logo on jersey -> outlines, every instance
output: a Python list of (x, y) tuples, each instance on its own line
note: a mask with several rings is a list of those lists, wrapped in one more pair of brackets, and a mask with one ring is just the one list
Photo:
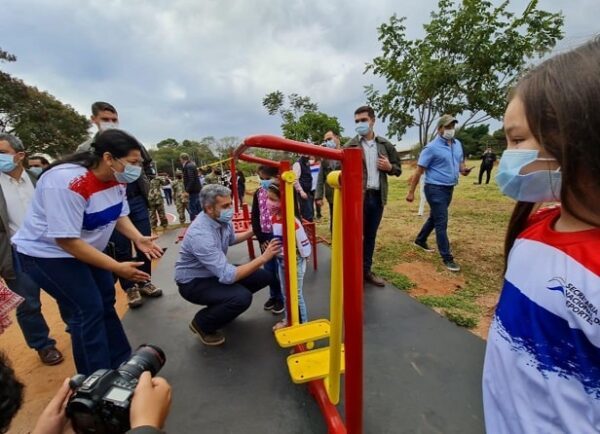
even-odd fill
[(600, 319), (598, 316), (598, 308), (589, 301), (583, 292), (571, 283), (567, 283), (565, 279), (560, 277), (555, 277), (548, 282), (549, 283), (548, 290), (560, 292), (564, 295), (566, 307), (581, 318), (591, 325), (595, 324), (600, 326)]

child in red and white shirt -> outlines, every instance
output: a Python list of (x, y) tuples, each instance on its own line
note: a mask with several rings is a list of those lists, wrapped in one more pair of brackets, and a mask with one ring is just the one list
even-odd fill
[[(307, 310), (303, 295), (303, 280), (306, 269), (306, 259), (311, 255), (311, 247), (310, 242), (300, 221), (295, 217), (295, 224), (297, 263), (297, 274), (298, 302), (300, 317), (300, 323), (307, 322)], [(267, 206), (272, 217), (272, 228), (273, 238), (283, 240), (283, 218), (281, 209), (280, 192), (278, 184), (271, 184), (268, 189), (268, 195)], [(285, 300), (286, 290), (283, 249), (277, 259), (279, 266), (279, 276), (283, 295)], [(287, 326), (287, 319), (285, 316), (284, 319), (276, 324), (272, 330), (276, 330)]]

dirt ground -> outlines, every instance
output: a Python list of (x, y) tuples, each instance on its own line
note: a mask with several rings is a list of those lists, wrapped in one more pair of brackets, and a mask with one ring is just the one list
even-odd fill
[[(75, 371), (71, 349), (70, 337), (65, 331), (65, 326), (60, 317), (56, 303), (50, 296), (42, 292), (42, 311), (50, 329), (51, 336), (57, 341), (57, 347), (63, 354), (65, 359), (61, 364), (54, 366), (46, 366), (41, 363), (36, 352), (27, 347), (13, 312), (12, 316), (13, 324), (7, 331), (0, 336), (0, 351), (7, 354), (18, 377), (26, 385), (24, 404), (11, 425), (9, 433), (14, 434), (22, 434), (29, 433), (33, 428), (38, 416), (42, 411), (65, 379), (74, 375)], [(127, 309), (127, 300), (124, 292), (117, 287), (117, 298), (116, 307), (121, 318)]]

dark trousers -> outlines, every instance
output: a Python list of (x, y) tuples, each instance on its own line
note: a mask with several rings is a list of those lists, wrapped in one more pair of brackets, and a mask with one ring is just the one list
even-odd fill
[(192, 303), (207, 306), (199, 311), (194, 318), (194, 322), (204, 333), (213, 333), (229, 323), (249, 308), (251, 304), (253, 294), (263, 288), (273, 283), (274, 278), (273, 274), (263, 269), (259, 269), (247, 277), (233, 284), (223, 284), (219, 282), (217, 277), (201, 278), (194, 279), (188, 283), (178, 284), (180, 294), (183, 298)]
[(199, 200), (200, 194), (198, 193), (189, 193), (188, 212), (190, 215), (190, 221), (193, 221), (195, 218), (201, 211), (200, 198)]
[(172, 189), (170, 188), (163, 190), (165, 195), (165, 198), (167, 205), (171, 205), (173, 202)]
[(382, 219), (384, 209), (381, 196), (381, 192), (378, 190), (366, 190), (364, 198), (363, 229), (363, 272), (366, 274), (371, 272), (377, 232)]
[(315, 201), (314, 199), (315, 195), (315, 191), (314, 189), (311, 193), (313, 201), (313, 206), (315, 211), (316, 217), (316, 218), (320, 219), (322, 218), (321, 205), (318, 205)]
[(314, 199), (311, 192), (307, 192), (307, 199), (302, 199), (299, 194), (296, 193), (296, 200), (298, 201), (300, 212), (300, 216), (304, 219), (308, 221), (312, 222), (314, 217), (314, 211), (313, 207), (314, 203)]
[(49, 337), (49, 328), (41, 312), (40, 287), (34, 280), (21, 270), (16, 253), (13, 250), (13, 259), (15, 279), (5, 279), (7, 285), (12, 291), (21, 296), (24, 300), (17, 308), (16, 318), (28, 346), (33, 349), (40, 350), (52, 347), (57, 343)]
[[(132, 242), (126, 237), (116, 230), (111, 235), (111, 240), (115, 246), (115, 259), (120, 262), (125, 262), (133, 260), (144, 263), (139, 269), (151, 275), (151, 260), (149, 259), (133, 245), (135, 256), (132, 251)], [(151, 228), (148, 208), (142, 195), (128, 199), (130, 210), (129, 217), (135, 227), (139, 230), (142, 235), (151, 236)], [(119, 276), (119, 281), (122, 288), (125, 292), (136, 284)]]
[(439, 252), (444, 261), (450, 261), (454, 259), (450, 249), (450, 245), (447, 234), (448, 216), (448, 209), (452, 199), (454, 187), (430, 184), (425, 184), (425, 193), (426, 199), (430, 207), (430, 215), (415, 240), (420, 243), (426, 242), (429, 235), (435, 228), (436, 239)]
[(479, 177), (479, 182), (477, 183), (481, 184), (482, 182), (482, 178), (485, 171), (486, 174), (486, 184), (489, 184), (492, 168), (492, 166), (486, 166), (482, 165), (480, 166)]
[(273, 275), (274, 279), (270, 285), (270, 299), (282, 302), (283, 304), (284, 299), (281, 288), (280, 281), (278, 277), (278, 268), (279, 268), (276, 257), (265, 264), (263, 268)]
[(22, 254), (18, 254), (20, 266), (33, 280), (57, 301), (62, 315), (68, 326), (68, 330), (71, 335), (73, 352), (77, 372), (88, 376), (99, 369), (116, 368), (130, 357), (131, 349), (119, 318), (115, 309), (115, 290), (112, 274), (108, 271), (93, 267), (73, 258), (37, 258)]
[(333, 221), (333, 201), (330, 201), (328, 200), (329, 209), (330, 233), (332, 233)]

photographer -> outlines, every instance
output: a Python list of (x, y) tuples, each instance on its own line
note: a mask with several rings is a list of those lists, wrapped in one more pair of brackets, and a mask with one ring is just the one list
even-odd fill
[[(157, 377), (152, 378), (149, 372), (144, 372), (141, 376), (132, 399), (130, 415), (131, 430), (127, 433), (146, 434), (159, 433), (163, 427), (170, 409), (171, 399), (171, 387), (163, 378)], [(7, 432), (12, 419), (22, 405), (23, 397), (23, 384), (18, 381), (5, 356), (0, 352), (0, 433)], [(72, 392), (69, 386), (69, 379), (66, 379), (59, 390), (39, 417), (32, 434), (61, 434), (70, 430), (70, 422), (65, 413), (66, 406)]]

